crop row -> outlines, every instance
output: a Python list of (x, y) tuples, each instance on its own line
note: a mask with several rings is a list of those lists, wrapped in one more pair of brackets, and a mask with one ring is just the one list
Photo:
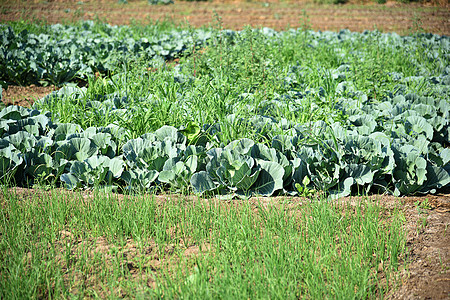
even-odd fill
[[(98, 24), (91, 21), (85, 21), (76, 26), (56, 24), (45, 26), (36, 30), (23, 30), (19, 32), (4, 24), (0, 24), (0, 79), (8, 84), (53, 84), (59, 86), (77, 79), (84, 79), (98, 72), (102, 73), (115, 72), (129, 60), (137, 60), (147, 63), (151, 68), (155, 60), (170, 60), (190, 54), (200, 47), (217, 46), (217, 36), (230, 42), (239, 42), (239, 32), (224, 30), (215, 33), (210, 29), (169, 29), (161, 30), (156, 26), (149, 26), (144, 29), (130, 26), (111, 26), (107, 24)], [(448, 60), (449, 38), (425, 33), (421, 38), (403, 37), (393, 34), (381, 34), (374, 32), (354, 33), (344, 30), (338, 33), (332, 32), (318, 32), (299, 30), (292, 30), (284, 32), (277, 32), (268, 28), (264, 28), (259, 31), (266, 37), (283, 45), (285, 37), (309, 36), (307, 47), (314, 48), (323, 43), (335, 45), (336, 50), (343, 58), (350, 55), (365, 59), (361, 51), (346, 51), (341, 44), (361, 40), (372, 40), (376, 36), (378, 42), (394, 49), (402, 48), (406, 52), (415, 53), (421, 48), (426, 50), (422, 54), (429, 60), (437, 64), (447, 75), (450, 71)], [(427, 69), (416, 60), (421, 75), (429, 75)], [(266, 44), (267, 41), (257, 41)]]
[[(180, 130), (167, 125), (152, 133), (145, 134), (139, 138), (126, 140), (129, 133), (123, 128), (113, 125), (83, 130), (76, 124), (53, 124), (49, 116), (38, 111), (15, 106), (7, 107), (0, 113), (2, 136), (0, 153), (3, 179), (8, 175), (13, 176), (18, 183), (35, 182), (39, 180), (60, 180), (70, 189), (84, 187), (105, 186), (111, 189), (121, 188), (137, 191), (168, 188), (173, 191), (186, 191), (190, 186), (195, 193), (210, 192), (216, 194), (247, 197), (253, 194), (269, 196), (279, 192), (296, 195), (299, 186), (324, 190), (334, 196), (347, 196), (353, 191), (367, 192), (372, 191), (390, 192), (396, 195), (432, 192), (450, 183), (450, 149), (441, 145), (449, 142), (448, 115), (448, 103), (441, 101), (437, 103), (431, 98), (408, 96), (398, 96), (376, 107), (365, 105), (355, 109), (359, 113), (349, 117), (347, 127), (338, 123), (330, 124), (320, 121), (285, 128), (285, 134), (273, 136), (269, 146), (245, 138), (233, 141), (223, 147), (213, 147), (210, 141), (211, 131), (195, 128), (187, 128)], [(266, 130), (272, 126), (284, 126), (261, 117), (254, 124), (254, 130)], [(363, 111), (373, 111), (369, 115)]]
[(64, 26), (60, 24), (49, 25), (43, 33), (34, 33), (27, 30), (16, 32), (10, 26), (2, 25), (0, 29), (0, 80), (21, 85), (50, 83), (58, 86), (76, 79), (85, 79), (97, 72), (104, 73), (114, 71), (121, 67), (125, 60), (131, 58), (138, 58), (149, 61), (155, 58), (170, 60), (180, 56), (184, 52), (204, 43), (210, 36), (209, 32), (200, 30), (192, 31), (168, 30), (162, 33), (152, 31), (145, 34), (133, 32), (128, 26), (112, 26), (105, 24), (100, 27), (91, 21), (86, 21), (77, 26)]

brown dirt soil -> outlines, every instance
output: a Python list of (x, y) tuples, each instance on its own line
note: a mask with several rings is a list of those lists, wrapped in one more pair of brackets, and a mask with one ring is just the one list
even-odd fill
[[(450, 223), (450, 193), (441, 194), (418, 197), (405, 197), (401, 198), (378, 195), (369, 197), (369, 199), (387, 209), (387, 215), (391, 210), (399, 209), (405, 217), (405, 230), (407, 234), (406, 244), (408, 250), (407, 259), (400, 262), (402, 266), (394, 276), (398, 284), (391, 286), (386, 299), (450, 299), (450, 237), (448, 232)], [(177, 240), (174, 236), (174, 241), (164, 249), (162, 253), (157, 251), (157, 246), (154, 241), (146, 241), (138, 243), (132, 239), (128, 239), (122, 246), (114, 250), (114, 246), (104, 237), (85, 240), (74, 236), (69, 229), (61, 231), (57, 242), (64, 254), (68, 239), (72, 242), (71, 252), (75, 259), (87, 245), (94, 250), (89, 255), (93, 256), (98, 255), (108, 263), (112, 249), (122, 257), (125, 265), (130, 269), (131, 277), (123, 280), (145, 280), (150, 288), (156, 284), (152, 277), (143, 277), (142, 271), (147, 269), (157, 273), (163, 270), (171, 270), (183, 259), (188, 259), (206, 252), (211, 254), (209, 245), (196, 245), (187, 240)], [(294, 208), (312, 200), (296, 197), (274, 197), (270, 198), (253, 198), (249, 200), (255, 212), (260, 205), (267, 207), (283, 203), (288, 211), (299, 211)], [(198, 200), (195, 196), (187, 197), (176, 195), (155, 195), (155, 200), (162, 204), (169, 199), (180, 200), (180, 204)], [(25, 200), (36, 197), (36, 193), (52, 193), (44, 191), (20, 188), (14, 188), (15, 192)], [(214, 201), (226, 207), (242, 205), (243, 201), (224, 201), (212, 199), (202, 199), (201, 201)], [(360, 198), (354, 197), (341, 199), (336, 202), (342, 204), (358, 205)], [(144, 266), (136, 266), (133, 262), (138, 255), (145, 255), (149, 262)], [(86, 278), (80, 283), (91, 287), (96, 284), (94, 275), (89, 277), (92, 282), (88, 282)], [(93, 193), (83, 192), (82, 195), (86, 203), (93, 197)], [(57, 190), (58, 193), (74, 193), (66, 190)], [(118, 195), (117, 200), (123, 199), (124, 195)], [(379, 271), (384, 267), (379, 265)], [(76, 276), (71, 273), (66, 276)]]
[(3, 98), (2, 99), (6, 106), (13, 105), (17, 105), (26, 107), (30, 107), (35, 101), (49, 94), (57, 89), (55, 86), (49, 86), (45, 87), (33, 85), (27, 86), (14, 86), (10, 85), (5, 91), (4, 89), (2, 94)]
[(431, 209), (418, 209), (416, 203), (425, 201), (425, 197), (416, 198), (410, 197), (404, 199), (405, 204), (402, 209), (406, 218), (407, 240), (407, 245), (409, 252), (409, 261), (404, 269), (401, 270), (398, 275), (402, 285), (392, 290), (388, 297), (390, 299), (450, 299), (450, 236), (448, 232), (448, 228), (450, 224), (450, 195), (447, 195), (427, 197), (431, 203)]
[(144, 0), (129, 0), (127, 4), (122, 4), (115, 0), (107, 0), (95, 1), (90, 0), (52, 1), (19, 1), (5, 0), (0, 11), (0, 22), (23, 19), (33, 21), (42, 20), (49, 23), (66, 22), (83, 19), (98, 19), (115, 25), (128, 24), (135, 22), (153, 22), (157, 20), (169, 20), (179, 23), (187, 22), (196, 27), (207, 25), (214, 22), (214, 11), (220, 16), (225, 28), (234, 29), (241, 29), (246, 25), (270, 27), (279, 30), (306, 25), (314, 30), (339, 30), (345, 28), (355, 31), (371, 30), (376, 29), (388, 32), (394, 31), (400, 34), (406, 34), (420, 30), (432, 33), (450, 35), (450, 17), (449, 2), (445, 0), (438, 0), (431, 2), (404, 4), (390, 0), (385, 4), (379, 4), (369, 0), (350, 0), (346, 5), (323, 5), (315, 4), (312, 0), (290, 1), (268, 0), (264, 1), (218, 0), (196, 2), (176, 1), (171, 5), (150, 5)]

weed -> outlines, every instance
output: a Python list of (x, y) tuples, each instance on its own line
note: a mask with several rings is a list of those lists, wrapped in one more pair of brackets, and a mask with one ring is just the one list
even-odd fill
[(417, 200), (415, 203), (416, 208), (420, 214), (421, 209), (422, 210), (428, 210), (432, 209), (432, 207), (430, 203), (428, 198), (427, 198), (423, 201)]
[(414, 13), (412, 17), (411, 22), (412, 24), (410, 28), (411, 34), (416, 34), (425, 32), (424, 28), (423, 27), (423, 23), (419, 14), (415, 13)]
[(311, 22), (309, 17), (305, 9), (302, 10), (302, 16), (301, 14), (299, 22), (300, 24), (299, 28), (301, 29), (301, 30), (306, 32), (307, 31), (312, 29), (311, 26)]
[(309, 198), (315, 194), (316, 194), (316, 191), (313, 189), (308, 188), (311, 182), (308, 176), (305, 176), (302, 182), (302, 186), (298, 183), (295, 184), (295, 188), (296, 188), (300, 196), (307, 198)]
[(426, 227), (428, 223), (427, 222), (428, 215), (427, 214), (425, 215), (421, 215), (417, 221), (416, 230), (417, 234), (421, 233)]

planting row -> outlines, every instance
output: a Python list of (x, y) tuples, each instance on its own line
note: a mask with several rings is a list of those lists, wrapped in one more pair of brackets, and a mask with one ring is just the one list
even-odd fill
[[(183, 30), (179, 29), (162, 30), (156, 26), (141, 27), (125, 26), (114, 26), (85, 21), (76, 26), (65, 26), (57, 24), (33, 28), (17, 32), (9, 26), (0, 23), (0, 80), (8, 84), (48, 84), (61, 85), (79, 78), (84, 79), (98, 72), (103, 73), (114, 72), (123, 67), (126, 61), (136, 60), (150, 68), (154, 65), (153, 59), (169, 60), (195, 52), (195, 48), (211, 46), (216, 47), (225, 40), (230, 44), (242, 42), (239, 38), (243, 33), (227, 30), (218, 31), (198, 29)], [(450, 41), (448, 37), (429, 34), (413, 37), (402, 37), (396, 34), (382, 34), (375, 32), (353, 33), (346, 30), (339, 32), (316, 32), (299, 29), (280, 32), (267, 28), (258, 30), (264, 37), (256, 41), (258, 47), (274, 42), (284, 46), (287, 39), (302, 39), (303, 46), (318, 48), (324, 43), (334, 45), (333, 49), (344, 61), (347, 57), (352, 56), (362, 60), (366, 59), (365, 52), (342, 46), (346, 44), (368, 40), (377, 43), (379, 48), (384, 47), (403, 50), (407, 53), (411, 53), (411, 63), (417, 64), (417, 73), (424, 77), (430, 75), (430, 71), (419, 62), (414, 56), (419, 50), (424, 58), (437, 64), (444, 74), (448, 74), (450, 70), (448, 63), (448, 53), (450, 46)]]
[(140, 59), (144, 61), (150, 61), (154, 58), (169, 60), (179, 56), (186, 50), (192, 51), (193, 47), (203, 44), (210, 36), (210, 32), (199, 30), (193, 31), (167, 30), (163, 32), (149, 29), (144, 32), (138, 32), (127, 26), (111, 26), (106, 24), (98, 25), (91, 21), (86, 21), (77, 26), (65, 26), (58, 24), (52, 25), (39, 29), (44, 32), (37, 34), (24, 30), (16, 33), (10, 26), (0, 25), (0, 38), (2, 42), (0, 46), (0, 79), (6, 82), (24, 85), (29, 84), (49, 84), (59, 85), (79, 78), (84, 79), (98, 72), (102, 73), (115, 71), (123, 66), (123, 62), (129, 59)]
[(264, 144), (245, 138), (233, 141), (221, 147), (215, 146), (213, 141), (220, 131), (211, 132), (210, 127), (175, 128), (168, 125), (134, 139), (129, 139), (130, 131), (115, 125), (100, 127), (91, 127), (84, 130), (78, 125), (53, 123), (49, 114), (42, 114), (36, 110), (13, 106), (7, 107), (0, 112), (0, 128), (2, 135), (0, 145), (1, 179), (14, 180), (17, 184), (26, 185), (51, 182), (56, 184), (63, 183), (68, 189), (101, 186), (111, 190), (145, 191), (157, 189), (167, 189), (178, 192), (191, 190), (198, 194), (211, 193), (225, 197), (258, 195), (269, 196), (279, 193), (293, 195), (306, 188), (326, 191), (332, 197), (346, 196), (354, 192), (385, 192), (401, 195), (434, 192), (450, 183), (449, 114), (448, 101), (410, 95), (399, 95), (376, 106), (363, 103), (359, 105), (346, 101), (339, 103), (347, 113), (356, 112), (350, 115), (346, 124), (317, 121), (293, 126), (260, 116), (258, 122), (253, 122), (254, 130), (266, 131), (278, 126), (284, 127), (284, 134), (273, 136), (269, 143)]

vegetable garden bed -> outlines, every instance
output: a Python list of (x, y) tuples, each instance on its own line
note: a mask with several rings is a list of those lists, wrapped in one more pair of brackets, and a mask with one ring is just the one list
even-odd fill
[[(61, 88), (34, 102), (31, 108), (9, 106), (0, 111), (0, 167), (3, 186), (17, 186), (2, 191), (0, 283), (4, 294), (35, 298), (79, 295), (97, 297), (170, 297), (194, 295), (211, 298), (227, 295), (231, 297), (318, 297), (404, 297), (411, 294), (424, 266), (423, 259), (433, 260), (432, 276), (437, 281), (446, 281), (447, 253), (448, 197), (428, 194), (448, 192), (450, 180), (449, 119), (449, 37), (430, 34), (403, 36), (378, 32), (317, 32), (304, 29), (277, 32), (267, 28), (238, 31), (223, 30), (219, 25), (209, 29), (112, 26), (93, 22), (84, 22), (71, 26), (34, 26), (23, 32), (19, 23), (1, 27), (0, 65), (2, 86), (14, 83), (55, 84)], [(375, 193), (394, 196), (427, 194), (429, 198), (399, 202), (387, 196), (357, 202), (341, 197)], [(407, 228), (411, 253), (407, 253), (402, 228)], [(438, 283), (432, 291), (437, 297), (447, 293)], [(402, 266), (411, 258), (411, 278)], [(397, 290), (396, 277), (407, 282)], [(414, 244), (421, 239), (429, 252)], [(425, 287), (413, 291), (426, 296)], [(431, 231), (440, 236), (423, 238)]]

